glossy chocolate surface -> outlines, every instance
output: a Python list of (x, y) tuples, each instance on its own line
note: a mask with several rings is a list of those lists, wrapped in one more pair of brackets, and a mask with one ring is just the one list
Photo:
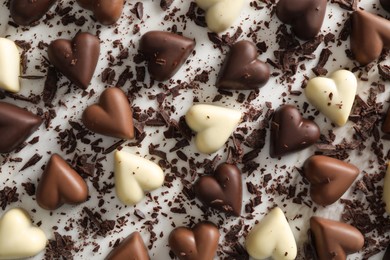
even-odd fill
[(123, 139), (130, 139), (134, 138), (134, 130), (132, 113), (132, 109), (126, 96), (122, 90), (118, 88), (107, 88), (101, 95), (98, 103), (87, 108), (83, 113), (82, 120), (85, 126), (90, 130), (96, 133)]
[(292, 29), (296, 36), (303, 40), (308, 40), (314, 38), (318, 34), (321, 29), (325, 14), (326, 10), (327, 0), (279, 0), (276, 6), (276, 14), (279, 19), (284, 23), (291, 25)]
[(350, 38), (350, 42), (351, 50), (354, 55), (356, 60), (362, 65), (365, 65), (375, 60), (379, 57), (381, 53), (384, 48), (386, 49), (390, 47), (390, 22), (386, 19), (362, 10), (358, 10), (352, 13), (352, 30)]
[(121, 16), (125, 0), (77, 0), (80, 6), (93, 12), (95, 17), (97, 21), (104, 25), (111, 25), (115, 23), (120, 17)]
[(79, 204), (87, 200), (88, 196), (88, 186), (82, 177), (70, 167), (66, 161), (57, 154), (53, 154), (45, 168), (37, 188), (36, 195), (36, 199), (40, 207), (49, 210), (54, 210), (60, 207), (64, 204)]
[(234, 164), (222, 163), (216, 169), (213, 176), (204, 176), (200, 177), (194, 186), (195, 193), (198, 199), (208, 206), (240, 217), (242, 201), (242, 179), (240, 170)]
[(217, 87), (222, 89), (243, 90), (250, 90), (260, 88), (266, 84), (270, 76), (270, 70), (267, 64), (257, 59), (258, 55), (256, 45), (249, 41), (244, 40), (236, 43), (232, 46), (230, 51), (226, 58), (219, 75), (216, 85)]
[(83, 89), (87, 88), (92, 78), (98, 61), (100, 50), (100, 42), (97, 37), (89, 33), (78, 33), (73, 40), (58, 39), (51, 43), (48, 48), (48, 57), (53, 66), (65, 76), (74, 84), (78, 87)]
[(360, 231), (354, 227), (348, 224), (323, 218), (319, 217), (312, 217), (310, 220), (310, 227), (313, 241), (315, 248), (317, 254), (318, 260), (345, 260), (348, 254), (351, 254), (359, 251), (363, 247), (364, 243), (364, 238)]
[(30, 25), (42, 18), (56, 2), (58, 0), (11, 0), (10, 5), (10, 11), (12, 19), (18, 24), (25, 26)]
[(170, 79), (180, 68), (187, 59), (195, 47), (195, 41), (189, 38), (168, 32), (158, 31), (150, 31), (143, 35), (140, 42), (140, 49), (148, 63), (148, 69), (152, 78), (158, 81), (164, 81)]
[(291, 105), (283, 105), (275, 111), (271, 124), (270, 147), (270, 156), (273, 158), (282, 156), (286, 154), (304, 149), (315, 143), (320, 138), (320, 130), (315, 122), (303, 118), (297, 109)]
[(32, 133), (36, 131), (42, 122), (42, 119), (34, 114), (28, 111), (11, 104), (4, 102), (0, 102), (0, 153), (6, 153), (10, 152), (14, 150), (26, 140)]
[(325, 206), (332, 204), (338, 200), (349, 188), (359, 174), (359, 169), (353, 165), (337, 159), (321, 155), (316, 155), (308, 158), (305, 162), (303, 167), (305, 178), (311, 183), (310, 194), (313, 201), (320, 205)]
[(112, 250), (107, 256), (104, 260), (127, 260), (131, 259), (140, 260), (150, 260), (147, 249), (145, 245), (139, 232), (134, 232), (131, 234), (122, 241), (121, 241), (119, 245)]
[(220, 235), (218, 230), (216, 226), (209, 222), (200, 222), (192, 229), (184, 227), (179, 227), (175, 229), (170, 233), (169, 240), (169, 245), (174, 253), (178, 259), (183, 260), (210, 260), (214, 259), (215, 254), (218, 247), (218, 242)]

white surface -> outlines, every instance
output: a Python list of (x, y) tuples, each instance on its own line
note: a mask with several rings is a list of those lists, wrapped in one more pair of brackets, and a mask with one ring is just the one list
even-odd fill
[[(181, 195), (185, 183), (194, 181), (193, 173), (202, 173), (203, 169), (190, 169), (189, 163), (179, 160), (177, 167), (186, 169), (180, 178), (175, 178), (171, 186), (166, 185), (152, 194), (160, 196), (159, 200), (149, 197), (135, 206), (123, 206), (116, 196), (114, 188), (108, 189), (105, 193), (97, 190), (92, 184), (91, 179), (87, 180), (91, 198), (79, 206), (64, 206), (52, 212), (40, 209), (34, 198), (25, 193), (22, 183), (27, 181), (37, 184), (42, 171), (50, 156), (48, 152), (57, 152), (66, 159), (72, 159), (74, 155), (61, 151), (55, 128), (70, 129), (69, 119), (80, 122), (83, 109), (97, 101), (106, 84), (102, 83), (100, 75), (108, 63), (107, 50), (112, 50), (113, 57), (120, 53), (119, 48), (113, 48), (113, 41), (120, 39), (132, 55), (121, 64), (114, 67), (117, 77), (128, 65), (134, 74), (136, 65), (131, 58), (137, 51), (139, 37), (150, 30), (168, 30), (175, 24), (183, 35), (196, 39), (195, 55), (191, 55), (187, 62), (171, 81), (151, 86), (148, 80), (132, 85), (128, 82), (122, 89), (126, 92), (135, 88), (140, 88), (133, 104), (144, 109), (157, 108), (158, 103), (147, 96), (163, 93), (178, 85), (177, 80), (190, 83), (201, 70), (211, 71), (210, 81), (195, 88), (180, 90), (181, 95), (175, 98), (168, 96), (165, 102), (177, 109), (170, 117), (177, 120), (191, 107), (194, 96), (202, 103), (211, 103), (217, 93), (214, 82), (228, 48), (214, 49), (207, 36), (208, 30), (197, 26), (193, 21), (188, 21), (185, 28), (181, 22), (185, 17), (190, 1), (184, 0), (175, 0), (169, 11), (162, 11), (157, 0), (142, 1), (144, 5), (144, 18), (140, 22), (130, 10), (137, 1), (126, 1), (125, 9), (118, 26), (103, 27), (89, 18), (90, 12), (82, 10), (74, 3), (71, 13), (78, 17), (83, 13), (88, 20), (81, 28), (71, 24), (66, 26), (61, 24), (56, 16), (50, 23), (59, 25), (52, 26), (42, 23), (26, 32), (22, 27), (14, 28), (8, 24), (9, 13), (4, 0), (0, 4), (0, 37), (31, 42), (33, 49), (27, 53), (29, 58), (28, 69), (25, 75), (46, 75), (45, 68), (40, 67), (43, 57), (47, 57), (46, 49), (36, 48), (40, 40), (47, 44), (60, 37), (71, 39), (79, 29), (95, 34), (99, 31), (103, 49), (92, 83), (88, 90), (94, 89), (97, 94), (90, 98), (82, 95), (82, 90), (71, 87), (68, 93), (68, 81), (62, 76), (60, 87), (53, 102), (56, 116), (47, 130), (43, 124), (27, 141), (39, 135), (40, 143), (26, 146), (22, 152), (9, 154), (11, 158), (22, 157), (22, 163), (16, 163), (5, 159), (6, 155), (1, 155), (0, 189), (3, 185), (18, 187), (19, 200), (6, 208), (21, 207), (28, 211), (35, 223), (42, 222), (41, 227), (49, 239), (53, 239), (53, 230), (65, 235), (70, 235), (81, 250), (74, 255), (75, 259), (103, 259), (110, 249), (109, 243), (125, 237), (134, 231), (140, 231), (146, 245), (151, 247), (149, 252), (152, 259), (164, 260), (169, 259), (168, 236), (173, 226), (188, 225), (191, 221), (204, 220), (199, 201), (183, 200), (182, 206), (188, 214), (173, 214), (167, 205)], [(267, 207), (278, 205), (285, 213), (300, 248), (306, 240), (309, 218), (314, 215), (339, 220), (343, 205), (336, 203), (325, 208), (319, 206), (316, 212), (305, 205), (294, 204), (287, 197), (270, 195), (261, 187), (263, 203), (255, 208), (254, 219), (244, 212), (241, 218), (226, 218), (221, 214), (215, 214), (208, 220), (219, 224), (222, 235), (220, 241), (231, 226), (242, 220), (251, 227), (268, 212)], [(264, 174), (269, 173), (283, 182), (287, 173), (294, 177), (289, 182), (296, 185), (297, 193), (307, 187), (294, 167), (301, 167), (304, 161), (315, 151), (314, 147), (283, 157), (280, 161), (269, 158), (269, 133), (267, 133), (267, 143), (256, 160), (266, 171), (243, 175), (243, 206), (255, 197), (247, 191), (246, 183), (250, 181), (262, 187)], [(239, 24), (245, 32), (239, 38), (265, 42), (269, 49), (258, 58), (264, 61), (268, 58), (274, 59), (276, 32), (280, 22), (266, 7), (258, 11), (246, 1), (242, 12), (234, 26), (228, 30), (232, 35)], [(68, 231), (63, 228), (70, 224), (70, 219), (80, 220), (86, 214), (81, 211), (84, 206), (91, 208), (100, 213), (103, 219), (115, 220), (123, 216), (127, 222), (125, 228), (117, 228), (106, 237), (93, 238), (93, 233), (84, 238), (77, 237), (82, 228), (74, 223), (74, 231)], [(267, 111), (264, 101), (271, 101), (274, 109), (284, 102), (297, 105), (301, 110), (306, 95), (284, 97), (282, 93), (287, 91), (288, 83), (280, 83), (279, 77), (273, 77), (260, 91), (260, 95), (250, 104)], [(168, 150), (174, 146), (174, 142), (165, 140), (163, 133), (167, 127), (146, 127), (147, 138), (142, 142), (142, 147), (124, 147), (129, 152), (143, 155), (147, 159), (157, 162), (158, 158), (148, 154), (148, 143), (160, 144), (159, 149)], [(322, 33), (332, 32), (337, 36), (348, 13), (337, 5), (329, 2)], [(346, 41), (340, 46), (331, 42), (332, 55), (325, 67), (330, 72), (343, 68), (353, 68), (353, 62), (347, 58), (344, 51), (350, 42)], [(342, 127), (334, 128), (320, 113), (315, 120), (325, 135), (332, 128), (337, 135), (335, 143), (339, 143), (343, 137), (350, 141), (354, 132), (350, 121)], [(306, 71), (299, 70), (291, 86), (292, 90), (301, 90), (301, 83), (305, 76), (312, 78), (315, 74), (310, 70), (317, 64), (320, 51), (325, 47), (322, 43), (315, 53), (317, 58), (306, 62)], [(98, 183), (100, 187), (114, 183), (113, 175), (114, 167), (113, 154), (108, 154), (102, 162), (104, 170)], [(375, 161), (375, 155), (369, 152), (358, 155), (353, 151), (349, 161), (371, 174), (378, 167), (371, 168), (370, 158)], [(22, 95), (41, 94), (45, 80), (33, 80), (21, 79)], [(238, 91), (231, 97), (226, 96), (212, 104), (247, 112), (248, 103), (237, 103)], [(368, 82), (358, 81), (358, 94), (365, 98), (368, 94), (368, 87), (371, 82), (381, 82), (376, 67), (367, 72)], [(193, 142), (181, 151), (198, 162), (214, 156), (199, 155)], [(21, 167), (37, 151), (45, 157), (34, 166), (20, 172)], [(6, 100), (36, 112), (38, 107), (47, 111), (42, 102), (36, 105), (7, 98)], [(153, 229), (158, 238), (152, 245), (149, 241), (150, 233), (143, 227), (148, 220), (156, 222)], [(374, 13), (387, 14), (382, 8), (373, 9), (372, 3), (380, 4), (376, 1), (361, 1), (359, 5)], [(96, 154), (89, 145), (79, 142), (75, 153)], [(97, 135), (91, 141), (103, 138), (102, 147), (106, 148), (119, 140)], [(238, 126), (257, 128), (258, 122), (245, 121)], [(134, 214), (135, 209), (141, 210), (147, 218), (140, 221)], [(151, 216), (153, 207), (161, 207), (157, 219)], [(175, 7), (179, 9), (172, 19), (164, 19)], [(228, 149), (220, 149), (221, 161), (226, 160)], [(99, 252), (93, 253), (93, 241), (100, 244)], [(269, 27), (255, 31), (258, 24), (269, 23)], [(106, 201), (101, 209), (96, 206), (101, 197)], [(314, 107), (309, 107), (305, 117), (314, 114)], [(385, 101), (389, 96), (385, 93), (378, 96), (379, 100)], [(175, 153), (167, 153), (168, 161), (177, 157)], [(58, 1), (63, 8), (73, 1)], [(383, 141), (384, 152), (390, 148), (388, 141)], [(140, 32), (133, 34), (134, 26), (140, 26)], [(358, 255), (352, 255), (348, 259), (360, 259)], [(346, 192), (343, 197), (352, 196), (351, 192)], [(228, 250), (221, 244), (219, 251)], [(365, 199), (363, 195), (353, 195), (357, 198)], [(166, 175), (172, 177), (171, 171), (165, 171)], [(34, 259), (43, 259), (42, 253)], [(67, 106), (57, 105), (60, 100)], [(258, 5), (265, 6), (261, 1), (256, 1)], [(227, 145), (234, 145), (231, 138)], [(244, 243), (244, 237), (240, 237), (240, 242)], [(382, 259), (380, 255), (371, 259)], [(244, 146), (244, 152), (250, 151)], [(263, 120), (264, 115), (257, 120)], [(104, 157), (98, 153), (98, 158)]]

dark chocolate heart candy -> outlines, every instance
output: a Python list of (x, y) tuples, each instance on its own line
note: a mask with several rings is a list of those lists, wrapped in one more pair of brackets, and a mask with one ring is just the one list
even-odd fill
[(159, 81), (164, 81), (170, 79), (180, 68), (187, 59), (195, 47), (195, 41), (189, 38), (168, 32), (158, 31), (150, 31), (143, 35), (140, 42), (140, 49), (148, 63), (148, 70), (152, 78)]
[(242, 40), (233, 45), (225, 61), (216, 84), (217, 87), (222, 89), (243, 90), (250, 90), (259, 88), (266, 84), (269, 79), (270, 71), (269, 66), (263, 62), (257, 59), (258, 55), (256, 45), (250, 41)]
[(281, 0), (277, 3), (276, 10), (276, 15), (283, 23), (290, 24), (295, 35), (300, 38), (304, 40), (308, 40), (314, 38), (319, 32), (321, 28), (324, 18), (327, 4), (327, 0)]
[(375, 60), (380, 56), (383, 49), (386, 48), (386, 49), (390, 47), (390, 22), (386, 19), (362, 10), (356, 10), (352, 15), (352, 30), (351, 34), (350, 41), (351, 50), (355, 58), (361, 65), (365, 65)]
[(80, 6), (93, 12), (95, 17), (97, 21), (104, 25), (111, 25), (115, 23), (120, 17), (121, 16), (124, 4), (124, 0), (77, 0)]
[(0, 102), (0, 153), (7, 153), (12, 151), (20, 145), (39, 127), (42, 122), (41, 118), (30, 112), (11, 104), (3, 102)]
[(315, 122), (302, 118), (298, 110), (293, 105), (283, 105), (275, 111), (271, 124), (270, 145), (270, 155), (272, 158), (279, 157), (286, 154), (304, 149), (315, 143), (320, 138), (320, 130)]
[(45, 168), (37, 187), (36, 196), (36, 200), (41, 207), (48, 210), (54, 210), (60, 207), (64, 204), (79, 204), (87, 200), (88, 196), (88, 186), (82, 177), (68, 165), (68, 163), (57, 154), (53, 154)]
[(318, 260), (345, 260), (348, 254), (356, 253), (363, 247), (364, 243), (364, 238), (360, 231), (354, 227), (348, 224), (336, 221), (326, 219), (318, 217), (312, 217), (310, 220), (310, 229), (312, 236), (312, 243), (314, 243), (315, 250), (317, 254)]
[(181, 260), (213, 260), (218, 246), (219, 237), (220, 237), (219, 231), (215, 225), (209, 222), (199, 222), (192, 230), (185, 227), (179, 227), (175, 229), (170, 233), (169, 240), (169, 245), (175, 255)]
[(83, 113), (82, 120), (85, 126), (90, 130), (96, 133), (123, 139), (130, 139), (134, 138), (134, 128), (133, 123), (132, 110), (128, 101), (127, 97), (121, 89), (117, 88), (107, 88), (101, 95), (98, 103), (87, 108)]
[(338, 200), (349, 188), (359, 174), (359, 169), (353, 165), (333, 158), (321, 155), (316, 155), (308, 158), (305, 162), (303, 167), (305, 178), (311, 183), (310, 194), (313, 201), (320, 205), (325, 206), (332, 204)]
[(18, 24), (24, 26), (30, 25), (40, 19), (48, 12), (51, 7), (58, 0), (33, 0), (35, 1), (29, 0), (11, 0), (10, 5), (10, 11), (12, 19)]
[(106, 260), (124, 260), (129, 259), (129, 260), (133, 259), (140, 260), (150, 260), (147, 249), (145, 245), (139, 232), (134, 232), (131, 234), (120, 243), (117, 247), (113, 249), (105, 259)]
[(381, 128), (384, 133), (386, 134), (390, 134), (390, 106), (387, 111), (387, 113), (384, 121)]
[(242, 183), (240, 170), (234, 165), (226, 163), (222, 163), (217, 167), (213, 176), (201, 176), (194, 186), (196, 197), (206, 205), (228, 213), (233, 214), (240, 217), (242, 201)]
[(97, 37), (88, 33), (78, 33), (72, 41), (63, 39), (54, 40), (48, 47), (48, 56), (51, 63), (75, 85), (83, 89), (87, 88), (92, 78), (98, 61), (100, 49), (100, 43)]
[(383, 260), (390, 260), (390, 245), (388, 245), (384, 255), (382, 259)]
[(380, 0), (380, 3), (385, 10), (389, 12), (390, 12), (390, 0)]

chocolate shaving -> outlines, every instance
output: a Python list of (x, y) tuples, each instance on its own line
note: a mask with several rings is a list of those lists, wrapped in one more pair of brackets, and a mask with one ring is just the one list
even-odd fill
[(43, 103), (44, 101), (45, 105), (50, 107), (52, 106), (52, 102), (54, 98), (57, 91), (57, 83), (59, 79), (56, 71), (54, 67), (49, 67), (48, 70), (46, 80), (44, 84), (44, 87), (42, 95)]
[(30, 167), (35, 165), (37, 163), (42, 159), (42, 155), (40, 155), (36, 153), (36, 154), (33, 155), (24, 165), (20, 170), (21, 171), (22, 171)]
[(14, 202), (17, 202), (19, 198), (19, 194), (17, 192), (17, 188), (15, 187), (10, 188), (12, 187), (5, 186), (1, 191), (0, 189), (0, 206), (2, 210), (6, 210), (4, 209), (9, 205)]

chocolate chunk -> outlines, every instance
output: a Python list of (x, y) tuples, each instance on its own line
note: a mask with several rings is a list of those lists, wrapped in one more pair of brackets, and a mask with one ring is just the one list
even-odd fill
[(148, 69), (152, 78), (159, 81), (164, 81), (170, 79), (180, 68), (192, 52), (195, 46), (195, 41), (191, 39), (173, 33), (160, 31), (150, 31), (143, 35), (140, 42), (140, 50), (144, 55), (148, 63)]
[(357, 252), (363, 247), (364, 243), (364, 238), (360, 231), (354, 227), (348, 224), (336, 221), (326, 219), (318, 217), (312, 217), (310, 220), (310, 225), (311, 233), (315, 249), (317, 254), (318, 260), (343, 260), (347, 259), (347, 254), (351, 254)]
[(209, 222), (200, 222), (192, 229), (184, 227), (179, 227), (175, 229), (170, 233), (169, 240), (169, 245), (174, 253), (178, 259), (183, 260), (213, 260), (218, 246), (219, 237), (220, 237), (218, 228), (213, 224)]
[(42, 122), (41, 118), (35, 115), (30, 112), (11, 104), (3, 102), (0, 102), (0, 153), (6, 153), (10, 152), (14, 150), (20, 145), (39, 127)]
[(127, 97), (121, 89), (117, 88), (107, 88), (101, 95), (98, 103), (87, 108), (84, 112), (82, 118), (83, 124), (90, 130), (97, 133), (109, 136), (125, 139), (134, 139), (134, 128), (133, 123), (132, 110), (127, 98)]
[(298, 110), (293, 105), (283, 105), (275, 111), (271, 124), (271, 133), (270, 138), (271, 142), (270, 147), (270, 156), (274, 158), (282, 156), (286, 154), (304, 149), (315, 143), (320, 138), (320, 130), (315, 122), (302, 118)]
[(81, 203), (87, 200), (88, 196), (88, 187), (84, 180), (80, 176), (80, 175), (71, 168), (66, 161), (62, 159), (58, 154), (54, 154), (50, 159), (42, 175), (39, 183), (37, 187), (36, 199), (41, 208), (49, 210), (54, 210), (60, 207), (64, 204), (72, 204), (72, 205)]
[(270, 75), (270, 70), (268, 65), (257, 59), (258, 55), (256, 45), (249, 41), (243, 40), (233, 45), (221, 69), (216, 85), (218, 88), (227, 89), (248, 90), (260, 88), (267, 83)]
[(98, 60), (100, 49), (100, 43), (97, 37), (88, 33), (78, 33), (72, 41), (63, 39), (54, 40), (48, 47), (48, 57), (53, 66), (62, 73), (73, 83), (77, 86), (83, 89), (87, 88), (91, 80), (95, 70)]
[(305, 177), (311, 183), (310, 194), (313, 201), (323, 206), (331, 205), (339, 199), (349, 188), (359, 174), (359, 169), (353, 165), (333, 158), (321, 155), (315, 155), (306, 160), (303, 167)]
[(236, 216), (240, 216), (242, 201), (242, 187), (241, 172), (235, 165), (226, 163), (221, 163), (214, 172), (214, 176), (201, 176), (194, 186), (194, 190), (196, 197), (206, 205)]
[(106, 260), (119, 260), (127, 259), (146, 260), (150, 260), (147, 249), (145, 245), (139, 232), (134, 232), (131, 234), (120, 243), (117, 247), (113, 249), (105, 259)]
[(104, 25), (111, 25), (115, 23), (120, 17), (121, 16), (125, 0), (98, 0), (100, 1), (92, 0), (77, 0), (78, 3), (81, 7), (92, 11), (97, 21)]
[(386, 19), (362, 10), (356, 10), (352, 15), (352, 30), (351, 34), (350, 41), (351, 50), (354, 55), (356, 60), (362, 65), (366, 65), (371, 62), (377, 59), (380, 55), (384, 47), (386, 49), (390, 47), (390, 22)]
[(51, 7), (58, 0), (11, 0), (10, 7), (10, 11), (12, 19), (18, 24), (25, 26), (30, 25), (42, 18), (49, 10)]
[(290, 24), (295, 35), (303, 40), (308, 40), (314, 38), (318, 34), (321, 29), (325, 14), (327, 2), (326, 0), (281, 0), (277, 3), (276, 10), (276, 15), (283, 23)]

